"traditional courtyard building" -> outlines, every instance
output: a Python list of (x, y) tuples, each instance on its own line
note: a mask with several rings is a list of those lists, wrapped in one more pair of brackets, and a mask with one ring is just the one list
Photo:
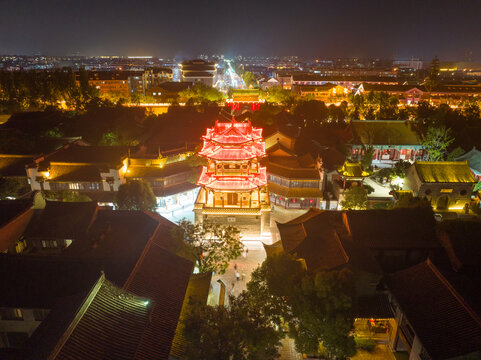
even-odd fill
[(267, 166), (267, 171), (270, 200), (272, 204), (288, 209), (306, 209), (311, 207), (324, 208), (323, 198), (324, 182), (324, 171), (322, 167), (322, 161), (320, 158), (316, 159), (308, 152), (301, 155), (295, 152), (295, 146), (300, 130), (296, 127), (285, 127), (285, 129), (276, 128), (270, 135), (266, 137), (266, 144), (269, 160)]
[(233, 89), (231, 99), (227, 99), (225, 105), (233, 111), (243, 112), (248, 111), (252, 112), (257, 110), (261, 107), (259, 106), (265, 101), (260, 99), (260, 93), (259, 89)]
[(123, 146), (87, 146), (77, 142), (67, 144), (54, 152), (36, 157), (32, 163), (28, 165), (26, 169), (32, 191), (39, 190), (47, 192), (60, 192), (66, 190), (71, 190), (87, 196), (101, 204), (112, 204), (115, 194), (118, 190), (119, 186), (125, 182), (124, 176), (127, 170), (128, 160), (128, 148)]
[(431, 203), (433, 207), (438, 210), (462, 210), (469, 205), (473, 188), (476, 181), (475, 176), (469, 166), (467, 161), (461, 162), (429, 162), (417, 162), (407, 169), (405, 178), (404, 189), (413, 191), (415, 196), (426, 197)]
[(399, 160), (411, 161), (420, 160), (427, 160), (428, 154), (417, 135), (408, 122), (399, 120), (353, 120), (351, 123), (353, 138), (350, 145), (353, 159), (360, 160), (366, 147), (372, 146), (374, 151), (373, 165), (382, 164), (392, 164)]
[(332, 101), (337, 101), (346, 98), (350, 92), (348, 88), (343, 86), (332, 83), (326, 83), (322, 85), (308, 85), (296, 86), (295, 91), (303, 98), (309, 98), (313, 99), (327, 102)]
[(481, 355), (481, 310), (479, 304), (479, 282), (461, 273), (442, 267), (428, 259), (409, 268), (386, 276), (384, 282), (390, 294), (390, 303), (395, 315), (395, 326), (391, 332), (390, 347), (394, 350), (407, 349), (410, 359), (479, 359)]
[(221, 223), (228, 223), (236, 226), (240, 229), (243, 236), (259, 236), (263, 233), (269, 231), (270, 208), (267, 186), (267, 179), (266, 168), (261, 166), (260, 159), (266, 156), (265, 145), (262, 135), (262, 129), (253, 127), (250, 122), (239, 123), (234, 119), (230, 122), (222, 122), (216, 121), (215, 126), (207, 129), (206, 135), (203, 136), (204, 144), (199, 154), (207, 159), (207, 166), (204, 166), (197, 184), (201, 186), (194, 209), (196, 222), (209, 221)]

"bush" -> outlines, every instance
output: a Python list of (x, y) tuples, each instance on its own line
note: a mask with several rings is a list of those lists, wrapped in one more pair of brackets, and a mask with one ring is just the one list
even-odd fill
[(359, 350), (363, 350), (369, 352), (373, 352), (376, 346), (376, 342), (373, 339), (369, 338), (360, 338), (356, 337), (355, 340), (356, 344), (356, 348)]

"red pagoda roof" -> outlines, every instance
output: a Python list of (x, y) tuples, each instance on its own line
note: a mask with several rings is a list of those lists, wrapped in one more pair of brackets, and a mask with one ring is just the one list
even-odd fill
[(262, 157), (266, 155), (265, 146), (265, 142), (253, 142), (248, 144), (244, 144), (239, 147), (228, 147), (207, 141), (205, 141), (202, 149), (199, 153), (199, 155), (208, 157), (209, 158), (217, 160), (246, 160), (259, 157)]
[(262, 141), (262, 129), (253, 127), (250, 122), (238, 122), (234, 119), (230, 122), (222, 122), (216, 121), (215, 126), (207, 129), (206, 134), (203, 138), (209, 141), (213, 141), (222, 144), (241, 144), (252, 141), (254, 142), (258, 141)]
[(260, 172), (257, 174), (252, 174), (240, 176), (216, 176), (215, 174), (207, 172), (207, 167), (204, 166), (200, 177), (197, 184), (214, 190), (252, 190), (266, 185), (267, 183), (266, 168), (260, 168)]

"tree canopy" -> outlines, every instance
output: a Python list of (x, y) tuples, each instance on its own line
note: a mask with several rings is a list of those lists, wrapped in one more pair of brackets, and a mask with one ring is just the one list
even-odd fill
[(185, 102), (189, 104), (198, 104), (223, 101), (225, 98), (225, 94), (224, 94), (215, 88), (205, 85), (201, 83), (198, 83), (188, 89), (184, 90), (179, 93), (179, 102)]
[(345, 191), (344, 196), (344, 200), (341, 201), (341, 205), (343, 209), (359, 210), (363, 210), (367, 209), (368, 203), (368, 191), (364, 187), (358, 186), (354, 186)]
[(16, 178), (4, 177), (0, 177), (0, 200), (8, 198), (16, 198), (29, 192), (30, 191), (30, 187), (27, 183), (20, 180)]
[(448, 150), (449, 146), (453, 143), (454, 139), (451, 134), (451, 130), (443, 126), (439, 127), (432, 127), (428, 128), (426, 136), (422, 143), (428, 152), (430, 161), (443, 161), (447, 158)]
[(200, 272), (214, 272), (220, 274), (225, 273), (230, 261), (240, 256), (244, 247), (240, 239), (240, 230), (234, 226), (226, 226), (219, 224), (208, 222), (198, 223), (194, 224), (186, 220), (179, 221), (178, 227), (173, 228), (173, 236), (185, 242), (190, 247), (192, 256), (195, 260), (195, 264)]
[(278, 351), (279, 341), (283, 335), (270, 320), (269, 316), (260, 311), (251, 300), (248, 292), (244, 292), (239, 296), (230, 298), (229, 307), (219, 306), (195, 305), (183, 321), (185, 327), (184, 332), (187, 340), (186, 355), (188, 359), (197, 360), (213, 359), (226, 360), (234, 359), (243, 360), (272, 360), (277, 359), (279, 355)]
[(315, 274), (309, 274), (299, 260), (288, 254), (282, 253), (267, 258), (260, 267), (253, 272), (252, 279), (248, 284), (248, 292), (253, 297), (264, 299), (265, 304), (259, 308), (262, 313), (269, 314), (271, 321), (279, 326), (284, 322), (288, 326), (290, 334), (294, 339), (297, 351), (311, 355), (318, 355), (324, 350), (340, 359), (354, 355), (356, 351), (354, 338), (349, 334), (353, 327), (352, 307), (354, 300), (354, 287), (353, 274), (347, 269), (328, 271), (322, 271)]
[(132, 180), (119, 186), (119, 190), (115, 199), (115, 205), (121, 210), (155, 211), (157, 204), (156, 198), (149, 184), (141, 180)]
[(257, 87), (257, 80), (253, 73), (249, 71), (245, 71), (244, 73), (243, 71), (242, 78), (247, 88), (253, 87)]

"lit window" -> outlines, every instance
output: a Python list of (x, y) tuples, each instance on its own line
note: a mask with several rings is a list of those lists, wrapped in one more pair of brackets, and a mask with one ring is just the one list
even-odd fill
[(153, 92), (153, 96), (156, 96), (156, 92)]

